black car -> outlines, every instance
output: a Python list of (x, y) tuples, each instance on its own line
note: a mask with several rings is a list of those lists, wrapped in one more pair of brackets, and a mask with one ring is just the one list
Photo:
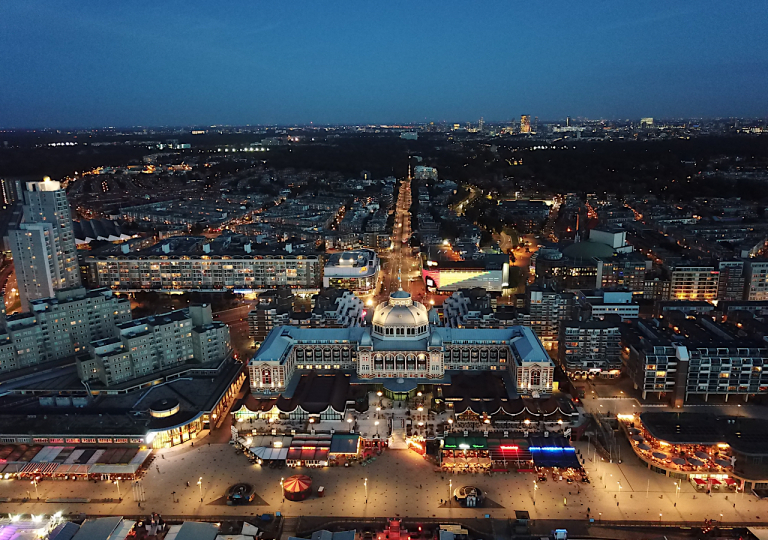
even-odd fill
[(231, 486), (227, 493), (227, 504), (230, 505), (241, 504), (250, 502), (254, 499), (255, 495), (253, 488), (250, 484), (242, 483)]

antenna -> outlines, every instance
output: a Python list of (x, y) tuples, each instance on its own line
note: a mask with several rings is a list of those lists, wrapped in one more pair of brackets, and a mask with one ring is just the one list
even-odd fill
[(401, 268), (398, 268), (398, 282), (399, 290), (402, 291), (402, 281), (401, 272)]

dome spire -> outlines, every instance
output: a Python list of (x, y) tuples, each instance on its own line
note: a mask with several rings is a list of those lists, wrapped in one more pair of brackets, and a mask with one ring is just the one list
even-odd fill
[(401, 268), (398, 268), (398, 283), (399, 289), (397, 290), (401, 291), (403, 290), (402, 287)]

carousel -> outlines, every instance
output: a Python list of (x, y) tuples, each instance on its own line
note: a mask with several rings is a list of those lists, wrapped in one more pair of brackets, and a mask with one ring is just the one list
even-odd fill
[(312, 482), (311, 478), (305, 475), (294, 475), (281, 482), (285, 499), (292, 501), (302, 501), (308, 498), (312, 493)]

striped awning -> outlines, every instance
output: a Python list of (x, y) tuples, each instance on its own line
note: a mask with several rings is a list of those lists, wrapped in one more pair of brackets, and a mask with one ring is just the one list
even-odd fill
[(50, 462), (48, 463), (29, 463), (25, 466), (24, 466), (20, 472), (22, 474), (49, 474), (56, 470), (59, 464)]

